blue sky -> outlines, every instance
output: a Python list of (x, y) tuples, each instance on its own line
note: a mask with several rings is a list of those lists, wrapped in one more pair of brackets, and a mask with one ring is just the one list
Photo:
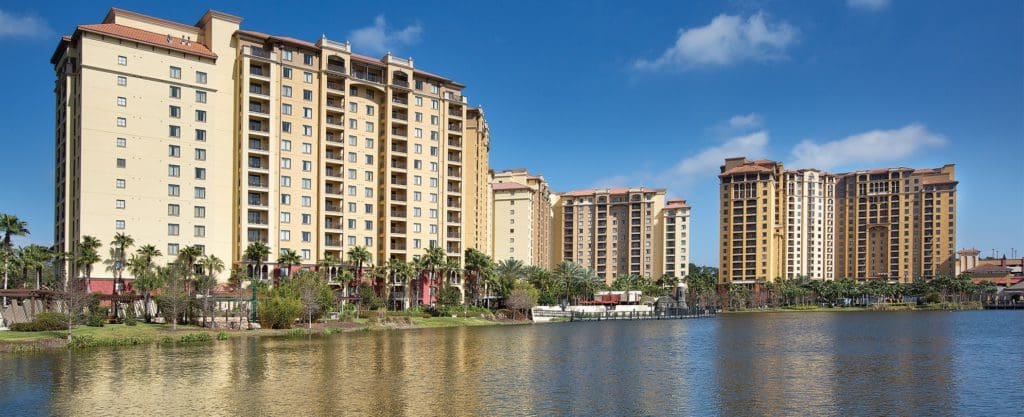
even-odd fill
[[(726, 155), (779, 159), (791, 168), (816, 167), (836, 172), (888, 166), (933, 167), (956, 162), (960, 194), (958, 245), (976, 247), (986, 253), (1024, 252), (1024, 14), (1021, 1), (912, 1), (888, 0), (776, 1), (749, 0), (725, 2), (335, 2), (321, 6), (297, 7), (278, 2), (115, 2), (111, 5), (186, 23), (194, 23), (208, 7), (243, 16), (242, 28), (316, 41), (322, 33), (335, 40), (352, 40), (355, 51), (377, 55), (386, 50), (416, 59), (416, 66), (463, 82), (472, 103), (483, 105), (492, 129), (492, 168), (527, 168), (546, 177), (556, 192), (596, 186), (637, 185), (668, 188), (671, 195), (687, 199), (693, 206), (692, 252), (697, 263), (713, 263), (717, 246), (717, 169)], [(108, 7), (94, 2), (44, 3), (0, 1), (0, 51), (9, 58), (0, 68), (0, 78), (10, 80), (0, 104), (5, 159), (0, 164), (0, 210), (27, 220), (34, 235), (22, 242), (49, 243), (52, 239), (53, 73), (48, 61), (59, 35), (72, 32), (76, 24), (99, 23)]]

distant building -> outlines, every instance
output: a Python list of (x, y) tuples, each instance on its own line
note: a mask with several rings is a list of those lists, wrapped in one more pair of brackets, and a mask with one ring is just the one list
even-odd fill
[(932, 169), (888, 168), (833, 174), (811, 169), (785, 170), (781, 162), (765, 160), (751, 161), (741, 157), (727, 159), (720, 169), (721, 193), (720, 281), (747, 284), (781, 278), (804, 277), (823, 280), (850, 278), (859, 280), (880, 279), (890, 281), (909, 282), (918, 277), (927, 278), (954, 273), (953, 253), (956, 240), (956, 185), (953, 165)]
[[(688, 253), (689, 209), (683, 200), (673, 200), (667, 205), (665, 198), (665, 189), (635, 188), (590, 189), (558, 193), (554, 211), (554, 260), (556, 264), (564, 260), (573, 262), (592, 269), (609, 284), (617, 276), (630, 274), (656, 279), (667, 273), (670, 265), (674, 276), (685, 276), (684, 262), (688, 262)], [(673, 249), (672, 261), (668, 262), (667, 249)], [(671, 236), (672, 245), (666, 244), (666, 239)], [(666, 229), (670, 222), (672, 233)]]
[(493, 213), (493, 257), (496, 261), (515, 259), (522, 261), (526, 264), (550, 269), (552, 265), (551, 260), (551, 250), (552, 242), (551, 229), (552, 213), (550, 188), (542, 176), (531, 175), (525, 168), (498, 172), (493, 177), (492, 189)]

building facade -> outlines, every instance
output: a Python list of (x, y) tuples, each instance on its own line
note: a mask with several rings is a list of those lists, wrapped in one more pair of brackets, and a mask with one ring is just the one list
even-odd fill
[[(553, 265), (563, 261), (572, 261), (584, 267), (593, 269), (607, 283), (611, 283), (615, 277), (622, 275), (636, 275), (656, 279), (667, 273), (668, 260), (666, 240), (670, 235), (666, 224), (672, 219), (673, 254), (679, 254), (684, 249), (688, 252), (688, 241), (681, 232), (689, 230), (689, 210), (681, 200), (673, 200), (672, 209), (667, 209), (665, 189), (636, 188), (623, 188), (582, 190), (558, 193), (554, 207), (554, 236)], [(679, 264), (682, 258), (673, 255), (672, 265), (676, 276), (686, 276), (685, 268)]]
[(751, 161), (744, 158), (729, 158), (720, 169), (721, 199), (720, 281), (747, 284), (784, 278), (794, 279), (803, 277), (820, 280), (850, 278), (859, 280), (880, 279), (907, 283), (918, 277), (925, 279), (954, 273), (956, 183), (952, 164), (936, 169), (893, 168), (837, 174), (832, 174), (813, 169), (786, 170), (780, 162), (763, 160)]
[(664, 267), (664, 275), (673, 276), (683, 278), (687, 276), (689, 271), (690, 255), (689, 245), (690, 229), (689, 221), (690, 217), (690, 208), (683, 199), (669, 199), (663, 211), (664, 245), (663, 255)]
[(551, 260), (552, 237), (551, 233), (552, 213), (550, 188), (542, 176), (531, 175), (525, 168), (496, 172), (493, 177), (493, 258), (497, 261), (512, 259), (522, 260), (525, 264), (549, 269), (553, 267)]
[(210, 10), (194, 25), (185, 25), (114, 8), (100, 25), (79, 25), (72, 36), (63, 37), (53, 57), (57, 80), (55, 243), (70, 252), (84, 234), (109, 242), (116, 231), (132, 235), (139, 244), (155, 244), (169, 261), (185, 245), (200, 245), (204, 251), (241, 264), (246, 246), (259, 241), (271, 247), (270, 268), (252, 274), (267, 278), (279, 253), (293, 249), (308, 268), (327, 255), (343, 259), (349, 247), (366, 246), (377, 263), (392, 259), (411, 261), (431, 246), (443, 248), (448, 256), (461, 261), (465, 248), (486, 240), (488, 225), (463, 213), (486, 210), (489, 134), (482, 112), (469, 110), (462, 83), (415, 68), (413, 61), (388, 54), (379, 59), (353, 53), (349, 44), (322, 38), (316, 43), (240, 29), (241, 18)]

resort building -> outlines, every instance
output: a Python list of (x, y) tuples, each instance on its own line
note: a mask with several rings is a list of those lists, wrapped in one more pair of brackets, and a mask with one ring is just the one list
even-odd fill
[(504, 170), (494, 175), (492, 184), (493, 194), (493, 257), (496, 261), (515, 259), (522, 261), (526, 264), (549, 269), (553, 267), (551, 260), (552, 240), (551, 227), (552, 219), (551, 190), (543, 177), (532, 175), (525, 169)]
[[(668, 220), (672, 219), (673, 255), (688, 252), (688, 241), (683, 233), (689, 230), (689, 210), (681, 200), (674, 200), (669, 210), (665, 198), (665, 190), (639, 187), (571, 191), (558, 194), (554, 208), (554, 238), (553, 265), (563, 261), (571, 261), (593, 270), (609, 284), (619, 275), (637, 275), (657, 279), (668, 272), (667, 245), (665, 241), (670, 234), (667, 228)], [(678, 256), (673, 256), (672, 267), (675, 276), (682, 277), (687, 274)]]
[(813, 169), (785, 170), (781, 162), (762, 160), (750, 161), (744, 158), (729, 158), (720, 169), (721, 197), (720, 282), (750, 284), (782, 278), (806, 278), (820, 280), (851, 278), (859, 280), (881, 279), (908, 283), (917, 277), (927, 278), (954, 273), (956, 183), (952, 164), (938, 169), (893, 168), (837, 174), (832, 174)]
[[(350, 44), (324, 38), (314, 42), (240, 29), (241, 18), (211, 10), (193, 26), (112, 8), (101, 24), (78, 26), (72, 35), (63, 37), (51, 59), (57, 75), (55, 239), (58, 249), (73, 252), (81, 236), (90, 235), (108, 243), (117, 231), (131, 235), (138, 244), (156, 244), (168, 262), (185, 246), (198, 246), (205, 252), (242, 264), (244, 250), (251, 242), (263, 242), (271, 248), (270, 266), (250, 274), (267, 279), (277, 268), (273, 264), (280, 252), (294, 250), (308, 268), (327, 255), (341, 259), (350, 247), (367, 246), (375, 264), (390, 259), (412, 260), (434, 245), (461, 262), (466, 247), (486, 248), (489, 231), (489, 132), (482, 110), (469, 108), (461, 83), (417, 68), (412, 60), (388, 54), (379, 58), (354, 53)], [(97, 266), (95, 276), (107, 273)]]
[(669, 199), (663, 212), (664, 236), (664, 275), (674, 276), (682, 278), (687, 276), (690, 261), (689, 240), (689, 226), (690, 208), (683, 199)]

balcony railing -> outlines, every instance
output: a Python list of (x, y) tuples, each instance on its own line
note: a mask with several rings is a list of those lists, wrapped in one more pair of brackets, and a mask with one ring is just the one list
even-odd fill
[(396, 79), (392, 81), (392, 84), (400, 87), (409, 88), (409, 82), (405, 80)]
[(344, 86), (342, 83), (334, 82), (328, 82), (327, 84), (327, 88), (331, 90), (340, 91), (344, 92)]
[(250, 102), (249, 108), (250, 112), (252, 112), (264, 114), (268, 114), (268, 109), (259, 104), (251, 103)]
[(461, 117), (463, 116), (462, 111), (460, 110), (453, 109), (449, 109), (448, 114), (452, 116)]
[(328, 63), (327, 66), (327, 70), (329, 71), (336, 72), (344, 74), (346, 71), (345, 66), (340, 64), (336, 64)]
[(362, 71), (353, 71), (352, 74), (355, 78), (362, 80), (369, 81), (374, 83), (383, 84), (381, 75), (376, 74)]
[(395, 119), (406, 121), (408, 120), (408, 115), (404, 113), (392, 112), (392, 118)]
[(462, 130), (462, 126), (457, 124), (449, 124), (448, 126), (448, 130), (457, 132), (461, 132)]
[(396, 104), (408, 105), (408, 101), (406, 98), (397, 96), (393, 96), (392, 98), (392, 102)]

